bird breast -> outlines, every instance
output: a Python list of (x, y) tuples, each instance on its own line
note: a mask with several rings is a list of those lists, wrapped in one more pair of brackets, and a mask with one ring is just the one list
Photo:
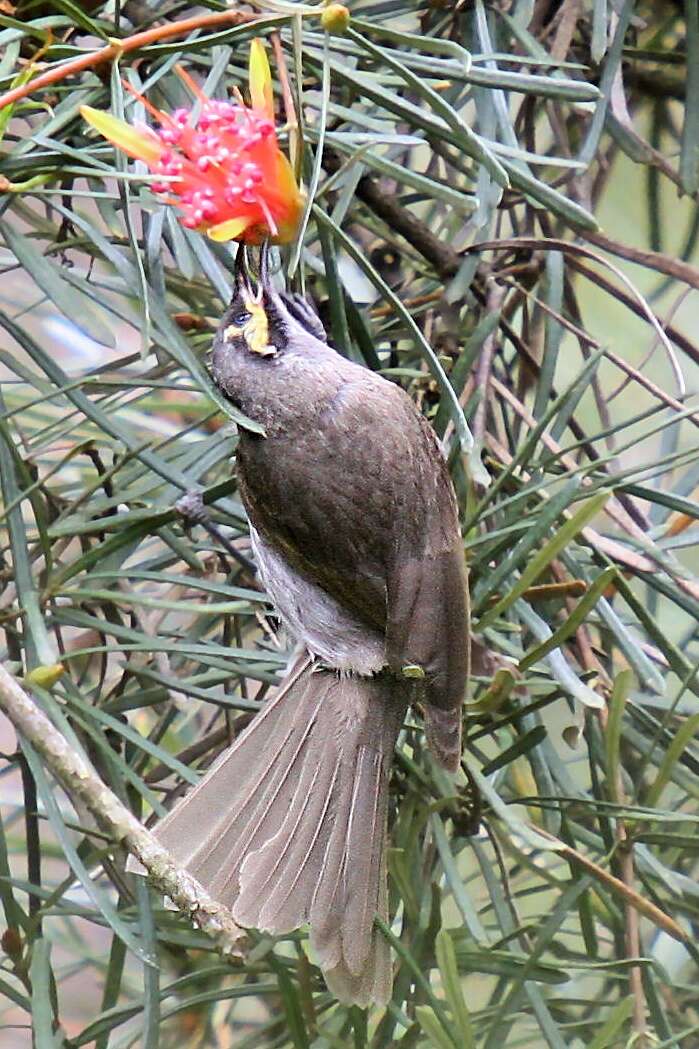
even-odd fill
[(380, 670), (386, 663), (384, 637), (361, 623), (325, 591), (293, 569), (283, 557), (251, 527), (251, 538), (253, 550), (265, 587), (287, 631), (313, 655), (341, 671), (371, 674)]

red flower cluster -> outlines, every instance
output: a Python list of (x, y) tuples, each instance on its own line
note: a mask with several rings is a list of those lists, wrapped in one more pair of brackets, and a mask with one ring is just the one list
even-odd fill
[(182, 224), (189, 228), (205, 230), (212, 239), (256, 243), (268, 237), (279, 243), (294, 240), (303, 208), (303, 199), (286, 156), (279, 149), (274, 122), (270, 70), (261, 41), (252, 42), (250, 58), (250, 87), (253, 105), (208, 99), (185, 72), (179, 73), (200, 102), (200, 113), (195, 123), (190, 110), (179, 109), (168, 116), (139, 96), (160, 126), (156, 128), (135, 128), (106, 113), (82, 106), (83, 118), (130, 156), (146, 161), (155, 178), (151, 188), (158, 194), (170, 194), (168, 202), (180, 208)]

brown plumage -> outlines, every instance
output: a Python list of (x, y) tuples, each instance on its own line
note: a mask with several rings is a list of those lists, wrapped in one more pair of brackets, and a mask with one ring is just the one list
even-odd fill
[(468, 609), (464, 557), (452, 484), (434, 433), (402, 389), (338, 355), (322, 339), (323, 332), (302, 301), (277, 295), (263, 265), (258, 285), (248, 276), (241, 248), (234, 296), (214, 342), (212, 371), (217, 384), (236, 406), (265, 427), (265, 437), (241, 431), (237, 461), (241, 495), (250, 519), (253, 544), (263, 582), (301, 652), (278, 693), (235, 744), (155, 830), (162, 843), (245, 925), (281, 934), (309, 922), (311, 943), (330, 989), (345, 1002), (387, 1001), (391, 985), (389, 949), (373, 923), (376, 913), (386, 917), (386, 878), (383, 858), (391, 755), (408, 702), (423, 702), (427, 742), (438, 760), (451, 771), (458, 767), (461, 745), (461, 710), (468, 670)]

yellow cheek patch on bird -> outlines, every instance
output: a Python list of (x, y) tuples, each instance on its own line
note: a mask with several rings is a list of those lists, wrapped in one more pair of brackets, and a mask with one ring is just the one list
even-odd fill
[(254, 300), (246, 295), (244, 299), (246, 310), (250, 317), (237, 331), (242, 334), (250, 351), (264, 357), (277, 355), (277, 348), (269, 342), (269, 325), (267, 315), (262, 303)]

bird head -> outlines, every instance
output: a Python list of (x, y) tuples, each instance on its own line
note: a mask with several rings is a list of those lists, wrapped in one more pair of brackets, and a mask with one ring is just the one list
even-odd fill
[(265, 242), (260, 251), (258, 272), (254, 274), (250, 264), (249, 251), (244, 244), (239, 246), (235, 262), (233, 295), (221, 325), (223, 340), (259, 358), (272, 358), (284, 351), (291, 344), (304, 343), (308, 338), (325, 343), (327, 339), (321, 323), (311, 304), (304, 297), (277, 291), (271, 278), (268, 246)]
[(212, 374), (216, 383), (235, 404), (248, 400), (253, 389), (273, 385), (294, 363), (309, 362), (320, 353), (323, 357), (330, 352), (322, 324), (310, 303), (304, 297), (279, 292), (275, 287), (270, 271), (269, 250), (267, 244), (262, 245), (256, 270), (251, 265), (249, 248), (241, 244), (236, 256), (232, 299), (223, 316), (213, 344)]

